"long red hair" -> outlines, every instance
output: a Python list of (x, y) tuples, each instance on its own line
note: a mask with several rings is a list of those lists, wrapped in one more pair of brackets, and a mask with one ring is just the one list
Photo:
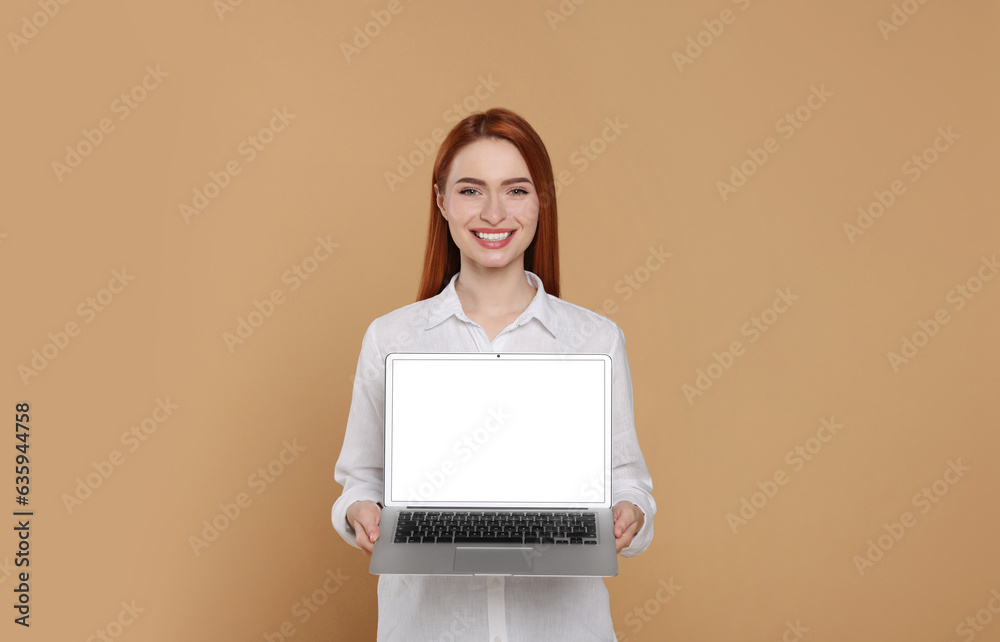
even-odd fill
[(483, 138), (498, 138), (507, 140), (517, 147), (527, 166), (539, 197), (539, 216), (535, 236), (524, 253), (524, 268), (539, 276), (547, 294), (559, 297), (557, 213), (554, 179), (551, 162), (544, 144), (534, 129), (516, 113), (503, 108), (494, 108), (467, 117), (456, 125), (441, 144), (433, 169), (429, 226), (423, 269), (417, 300), (424, 300), (440, 293), (460, 268), (460, 253), (450, 234), (447, 221), (439, 212), (436, 202), (434, 184), (443, 195), (453, 159), (464, 146)]

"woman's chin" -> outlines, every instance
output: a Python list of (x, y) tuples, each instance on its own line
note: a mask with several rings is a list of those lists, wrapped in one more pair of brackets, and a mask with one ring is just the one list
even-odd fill
[(468, 257), (468, 263), (472, 263), (482, 269), (500, 271), (507, 269), (523, 269), (523, 253), (515, 257)]

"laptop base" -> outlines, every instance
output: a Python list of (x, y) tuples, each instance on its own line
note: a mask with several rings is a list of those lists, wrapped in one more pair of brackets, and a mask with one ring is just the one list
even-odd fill
[(386, 506), (382, 512), (379, 526), (380, 536), (375, 543), (369, 570), (372, 574), (445, 575), (499, 575), (553, 577), (592, 576), (609, 577), (617, 575), (618, 569), (612, 515), (610, 508), (590, 511), (596, 515), (598, 542), (596, 546), (556, 543), (537, 544), (455, 543), (395, 543), (393, 538), (400, 509)]

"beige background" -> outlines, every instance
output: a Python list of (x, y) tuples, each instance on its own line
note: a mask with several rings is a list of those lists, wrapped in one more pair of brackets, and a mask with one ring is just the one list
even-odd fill
[[(600, 2), (403, 2), (388, 13), (388, 2), (244, 2), (221, 14), (212, 1), (92, 3), (14, 0), (0, 10), (7, 48), (0, 56), (4, 93), (3, 215), (0, 222), (3, 394), (3, 507), (13, 512), (14, 404), (31, 402), (31, 630), (16, 626), (7, 606), (3, 639), (84, 640), (101, 628), (126, 640), (262, 640), (286, 624), (284, 640), (374, 639), (377, 585), (362, 555), (341, 541), (328, 521), (340, 488), (333, 480), (362, 333), (371, 319), (414, 300), (423, 248), (432, 159), (423, 160), (417, 144), (458, 121), (453, 105), (512, 108), (532, 123), (548, 146), (556, 170), (573, 179), (560, 190), (563, 298), (610, 315), (626, 332), (634, 384), (637, 430), (653, 476), (659, 509), (654, 543), (607, 582), (620, 640), (958, 640), (965, 617), (981, 617), (975, 640), (1000, 640), (1000, 614), (988, 611), (992, 590), (1000, 589), (997, 365), (1000, 282), (984, 264), (1000, 250), (996, 195), (998, 10), (996, 2)], [(767, 480), (784, 472), (787, 480), (736, 533), (726, 519)], [(770, 137), (771, 154), (738, 191), (721, 196), (718, 184)], [(231, 161), (238, 173), (187, 223), (179, 208)], [(0, 541), (0, 602), (13, 600), (14, 520), (7, 516)], [(736, 340), (743, 352), (690, 404), (683, 391)], [(888, 354), (900, 350), (940, 308), (948, 318), (912, 359), (894, 369)], [(896, 180), (906, 190), (858, 236), (844, 229)], [(223, 340), (275, 289), (282, 301), (241, 345)], [(858, 570), (858, 558), (908, 511), (914, 519), (879, 560)], [(239, 145), (271, 124), (274, 108), (295, 116), (252, 158)], [(111, 457), (120, 463), (85, 500), (67, 508), (66, 496)], [(34, 375), (21, 370), (73, 321), (80, 330)], [(87, 297), (109, 298), (114, 269), (134, 278), (97, 313)], [(190, 542), (214, 519), (227, 528), (196, 554)], [(390, 188), (386, 177), (412, 152), (414, 173)], [(809, 445), (823, 447), (797, 471), (785, 453)], [(75, 169), (56, 176), (69, 146), (88, 152)], [(780, 314), (768, 312), (778, 288), (800, 298)], [(844, 427), (829, 442), (809, 441), (830, 418)], [(657, 271), (644, 272), (651, 246), (671, 255)], [(352, 56), (342, 51), (366, 26), (374, 36)], [(338, 245), (328, 259), (313, 261), (318, 236)], [(122, 435), (144, 421), (156, 430), (140, 443)], [(104, 120), (108, 132), (92, 150), (80, 142)], [(245, 505), (232, 521), (219, 509), (242, 494)], [(145, 610), (121, 630), (122, 602)], [(809, 119), (794, 130), (778, 121), (797, 110)], [(918, 179), (911, 163), (938, 141)], [(306, 281), (283, 277), (293, 266), (315, 270)], [(956, 285), (979, 290), (958, 310)], [(120, 101), (146, 79), (126, 117)], [(704, 51), (677, 64), (691, 37)], [(598, 142), (609, 118), (627, 128)], [(755, 316), (774, 323), (752, 341)], [(325, 602), (312, 613), (300, 601), (314, 594)], [(945, 480), (949, 460), (968, 471)], [(918, 497), (938, 481), (934, 505)], [(271, 464), (270, 483), (255, 472)]]

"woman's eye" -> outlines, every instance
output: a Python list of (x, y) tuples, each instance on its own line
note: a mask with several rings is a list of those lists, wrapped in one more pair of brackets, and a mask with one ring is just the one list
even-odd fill
[(528, 194), (527, 190), (523, 189), (525, 188), (516, 187), (511, 190), (511, 193), (519, 192), (520, 193), (516, 195), (524, 195)]
[(470, 195), (478, 191), (473, 188), (465, 188), (461, 190), (460, 189), (459, 193), (462, 194)]

